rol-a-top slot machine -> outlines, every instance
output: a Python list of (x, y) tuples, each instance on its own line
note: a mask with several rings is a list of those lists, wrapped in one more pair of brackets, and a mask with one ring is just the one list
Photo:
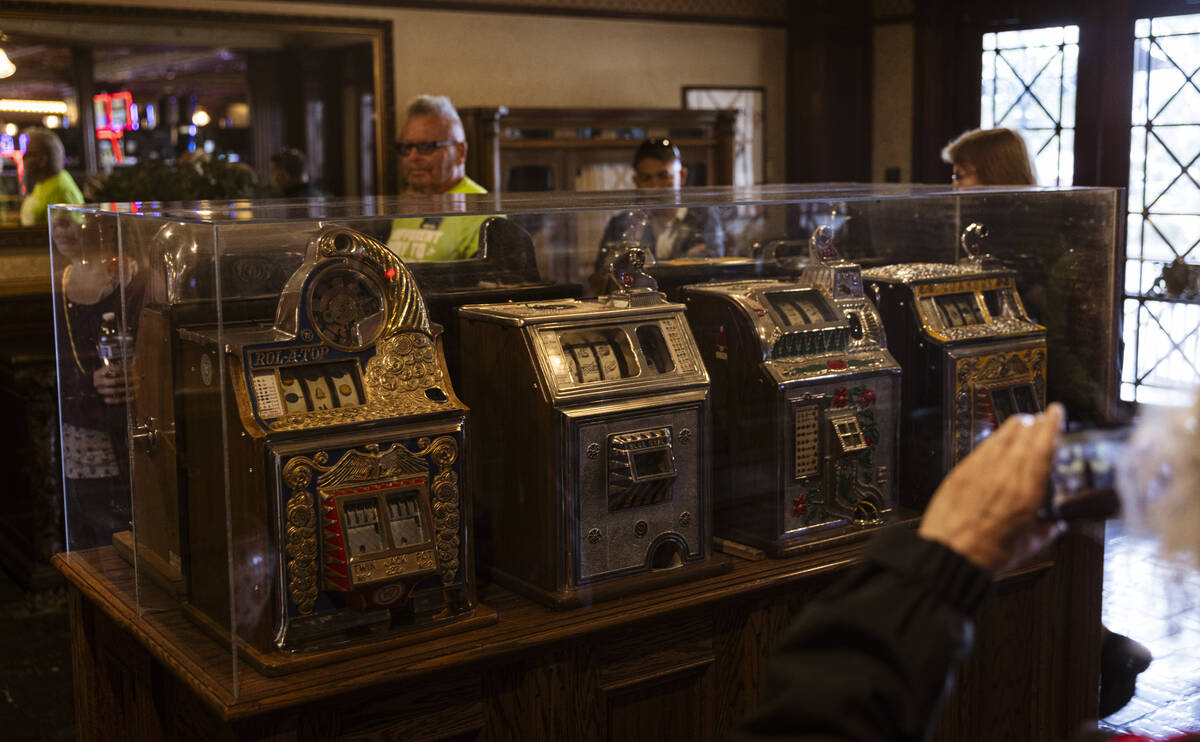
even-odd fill
[[(471, 500), (466, 471), (468, 412), (449, 383), (438, 326), (432, 325), (409, 269), (379, 242), (347, 228), (322, 227), (309, 242), (304, 261), (283, 287), (273, 321), (176, 328), (180, 403), (175, 414), (180, 447), (185, 456), (180, 479), (188, 610), (196, 619), (227, 635), (231, 621), (249, 659), (265, 672), (284, 672), (306, 651), (365, 645), (379, 640), (415, 641), (433, 632), (493, 619), (476, 604), (470, 536)], [(235, 402), (220, 413), (220, 373)], [(221, 440), (224, 425), (228, 447), (204, 444)], [(212, 493), (228, 491), (228, 504)]]

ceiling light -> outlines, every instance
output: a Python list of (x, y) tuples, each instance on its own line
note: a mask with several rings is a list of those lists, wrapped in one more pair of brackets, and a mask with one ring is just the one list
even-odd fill
[(44, 117), (43, 122), (46, 128), (58, 128), (61, 122), (59, 115), (51, 114)]
[[(0, 79), (9, 77), (15, 73), (16, 67), (1, 47), (0, 49)], [(0, 31), (0, 43), (9, 41), (7, 35)]]
[(4, 128), (4, 133), (9, 136), (15, 136), (18, 131), (18, 126), (14, 123), (7, 123)]
[(208, 113), (203, 109), (197, 108), (192, 115), (192, 122), (195, 126), (200, 127), (208, 125), (211, 119)]
[(62, 101), (43, 100), (9, 99), (0, 98), (0, 111), (9, 112), (44, 114), (54, 114), (65, 115), (67, 111), (67, 104)]

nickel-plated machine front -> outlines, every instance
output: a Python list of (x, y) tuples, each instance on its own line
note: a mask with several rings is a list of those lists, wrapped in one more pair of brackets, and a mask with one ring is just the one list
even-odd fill
[(863, 292), (859, 266), (841, 259), (832, 245), (832, 231), (822, 227), (812, 235), (810, 263), (799, 280), (755, 280), (702, 284), (684, 288), (688, 318), (712, 379), (715, 436), (716, 534), (781, 556), (836, 537), (856, 537), (867, 527), (881, 523), (894, 505), (894, 468), (900, 368), (886, 349), (881, 319)]
[(1046, 329), (1029, 318), (1016, 288), (1014, 271), (991, 266), (989, 257), (979, 252), (987, 230), (974, 223), (963, 232), (964, 259), (959, 264), (907, 263), (868, 269), (863, 275), (882, 315), (892, 351), (903, 368), (900, 489), (906, 505), (922, 508), (944, 475), (984, 437), (1011, 414), (1037, 412), (1044, 408), (1046, 388)]
[(711, 467), (708, 455), (708, 377), (679, 304), (667, 302), (654, 288), (637, 252), (617, 261), (617, 285), (628, 287), (597, 299), (475, 305), (460, 309), (460, 347), (465, 359), (460, 390), (472, 410), (473, 432), (482, 442), (473, 447), (473, 470), (480, 516), (481, 561), (496, 580), (547, 603), (565, 608), (728, 569), (728, 562), (711, 556)]

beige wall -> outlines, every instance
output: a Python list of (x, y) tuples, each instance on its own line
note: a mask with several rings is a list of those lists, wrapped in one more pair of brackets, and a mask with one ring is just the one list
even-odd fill
[[(399, 13), (396, 22), (397, 93), (400, 106), (407, 97), (420, 92), (444, 92), (460, 105), (623, 107), (681, 107), (681, 88), (686, 85), (763, 86), (767, 89), (767, 130), (776, 134), (768, 146), (766, 179), (777, 182), (783, 179), (784, 74), (785, 32), (781, 29), (717, 26), (702, 24), (486, 14), (463, 14), (425, 11)], [(428, 61), (450, 58), (456, 63), (432, 64)]]
[[(767, 144), (766, 180), (777, 183), (784, 179), (785, 30), (777, 28), (689, 23), (370, 7), (341, 3), (316, 4), (207, 0), (203, 10), (393, 20), (393, 44), (397, 116), (408, 99), (421, 92), (448, 94), (458, 106), (496, 105), (566, 107), (681, 107), (683, 85), (761, 86), (766, 89), (766, 128), (771, 137)], [(83, 0), (89, 4), (180, 8), (179, 4), (148, 0)]]

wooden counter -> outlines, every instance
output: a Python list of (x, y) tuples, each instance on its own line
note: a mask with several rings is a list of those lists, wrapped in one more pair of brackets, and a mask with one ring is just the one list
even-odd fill
[[(280, 677), (263, 677), (242, 661), (234, 668), (232, 653), (184, 617), (178, 607), (148, 584), (141, 586), (141, 615), (135, 606), (132, 569), (110, 547), (56, 556), (55, 563), (70, 583), (76, 704), (80, 740), (656, 740), (717, 740), (754, 706), (760, 692), (768, 648), (803, 604), (858, 556), (862, 542), (785, 560), (735, 561), (728, 574), (572, 611), (552, 611), (493, 586), (483, 587), (480, 600), (501, 613), (499, 623), (417, 645), (396, 648)], [(1095, 713), (1098, 670), (1101, 540), (1072, 535), (1031, 566), (1003, 578), (979, 618), (976, 653), (961, 671), (958, 686), (944, 713), (940, 740), (1055, 740)]]

